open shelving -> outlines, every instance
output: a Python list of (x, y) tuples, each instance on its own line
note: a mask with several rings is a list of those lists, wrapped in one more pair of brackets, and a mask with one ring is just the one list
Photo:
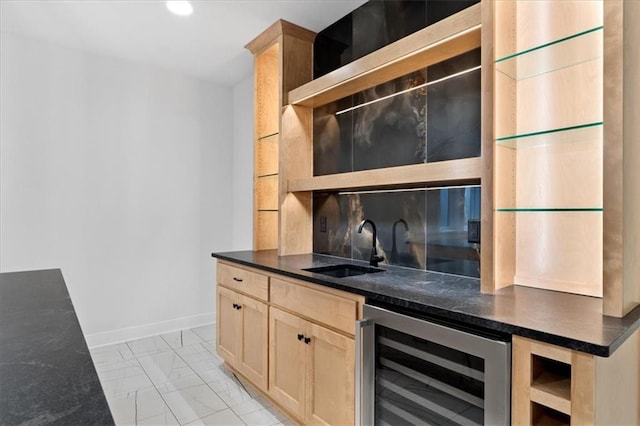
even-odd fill
[[(603, 132), (604, 124), (602, 107), (603, 85), (603, 23), (602, 2), (545, 2), (543, 7), (530, 2), (506, 1), (496, 3), (495, 88), (494, 207), (496, 289), (514, 284), (602, 297), (603, 197)], [(535, 25), (543, 22), (558, 24), (541, 31)]]
[[(281, 150), (281, 159), (286, 165), (285, 175), (280, 175), (286, 182), (286, 192), (281, 200), (280, 243), (279, 251), (280, 255), (312, 252), (312, 237), (313, 221), (312, 200), (314, 192), (354, 190), (410, 188), (441, 185), (480, 184), (489, 172), (484, 158), (478, 157), (315, 176), (313, 172), (313, 109), (379, 85), (478, 48), (491, 32), (491, 26), (481, 26), (483, 13), (482, 4), (476, 4), (432, 25), (290, 91), (288, 95), (289, 106), (284, 108)], [(488, 51), (482, 51), (481, 73), (485, 80), (492, 74), (493, 62)], [(491, 106), (482, 108), (487, 112), (482, 118), (482, 123), (489, 124)], [(481, 143), (490, 145), (494, 142), (489, 138), (483, 138)], [(490, 102), (490, 97), (483, 97), (482, 102)]]
[(589, 123), (527, 133), (497, 137), (496, 144), (514, 149), (519, 149), (537, 147), (541, 146), (565, 143), (573, 143), (597, 140), (601, 140), (603, 123), (602, 121)]
[(394, 167), (318, 176), (313, 177), (290, 180), (288, 190), (292, 192), (306, 191), (367, 189), (392, 188), (398, 186), (408, 187), (428, 184), (433, 185), (474, 183), (481, 179), (481, 159), (476, 157), (463, 159)]
[(640, 340), (640, 334), (636, 333), (609, 357), (600, 357), (518, 336), (513, 336), (512, 347), (512, 424), (550, 425), (623, 424), (637, 424), (637, 396), (637, 368), (630, 371), (628, 362), (634, 363), (638, 361), (638, 344)]
[(481, 5), (477, 4), (410, 35), (297, 88), (289, 92), (289, 104), (308, 107), (317, 107), (362, 91), (406, 74), (466, 52), (480, 46), (481, 36)]
[[(428, 186), (439, 184), (478, 183), (482, 184), (482, 291), (490, 293), (517, 282), (513, 277), (528, 276), (535, 287), (536, 274), (517, 274), (517, 259), (533, 258), (532, 249), (585, 266), (598, 281), (595, 292), (582, 293), (603, 296), (606, 313), (621, 317), (637, 305), (640, 295), (635, 264), (640, 264), (640, 252), (631, 242), (640, 238), (640, 221), (630, 215), (639, 209), (637, 185), (623, 184), (639, 180), (633, 165), (640, 160), (640, 152), (633, 143), (640, 132), (631, 112), (638, 103), (637, 84), (633, 71), (640, 66), (637, 52), (623, 47), (640, 36), (640, 30), (622, 18), (638, 15), (636, 2), (550, 2), (486, 1), (477, 4), (311, 82), (310, 40), (306, 53), (289, 54), (275, 74), (280, 78), (280, 101), (274, 108), (280, 125), (256, 134), (258, 158), (278, 158), (278, 208), (256, 208), (256, 224), (277, 221), (275, 244), (281, 255), (312, 252), (312, 192)], [(340, 99), (482, 45), (482, 157), (447, 162), (447, 171), (439, 164), (422, 164), (313, 177), (313, 108)], [(563, 249), (550, 239), (523, 251), (529, 230), (543, 225), (549, 229), (561, 229), (567, 238), (558, 237), (557, 241), (574, 241)], [(248, 47), (255, 53), (265, 52), (278, 37), (279, 26)], [(542, 275), (543, 288), (573, 292), (553, 276)], [(273, 163), (259, 166), (254, 178), (265, 180), (272, 176)], [(577, 243), (583, 235), (595, 236), (596, 247), (580, 248)], [(578, 223), (569, 234), (562, 222), (572, 216)], [(597, 82), (597, 90), (577, 90), (587, 82)], [(280, 46), (280, 53), (296, 51), (285, 43)], [(536, 165), (554, 163), (553, 168), (542, 169)], [(260, 115), (257, 110), (256, 127), (262, 127)], [(591, 13), (593, 7), (610, 11)], [(603, 241), (596, 238), (605, 234), (612, 237)], [(293, 79), (286, 78), (287, 73), (299, 75)]]

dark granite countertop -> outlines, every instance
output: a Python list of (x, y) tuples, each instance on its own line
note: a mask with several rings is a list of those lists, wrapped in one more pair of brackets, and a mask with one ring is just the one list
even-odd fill
[(0, 425), (35, 424), (93, 425), (114, 425), (113, 420), (65, 284), (61, 271), (57, 269), (0, 274)]
[(278, 257), (275, 250), (214, 253), (213, 257), (354, 293), (364, 295), (369, 303), (458, 323), (477, 328), (522, 336), (599, 356), (609, 357), (640, 325), (640, 306), (623, 318), (602, 316), (602, 300), (598, 298), (518, 286), (513, 286), (500, 290), (494, 295), (481, 294), (478, 279), (383, 265), (386, 272), (343, 278), (334, 278), (301, 270), (307, 268), (342, 263), (367, 264), (346, 259), (314, 254)]

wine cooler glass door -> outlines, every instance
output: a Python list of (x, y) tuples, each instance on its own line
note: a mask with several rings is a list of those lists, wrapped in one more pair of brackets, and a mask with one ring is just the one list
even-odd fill
[(489, 338), (378, 308), (365, 306), (366, 323), (361, 334), (363, 342), (361, 382), (362, 414), (361, 424), (390, 425), (458, 425), (509, 424), (510, 407), (510, 345), (507, 341)]

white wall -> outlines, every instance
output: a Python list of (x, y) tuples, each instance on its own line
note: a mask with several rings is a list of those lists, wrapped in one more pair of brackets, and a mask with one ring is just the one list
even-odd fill
[(233, 90), (163, 70), (3, 34), (1, 38), (0, 99), (0, 271), (62, 268), (79, 319), (91, 346), (214, 320), (214, 265), (210, 252), (232, 250), (232, 175), (234, 130), (232, 106)]
[(253, 217), (252, 213), (253, 205), (253, 156), (254, 118), (253, 95), (254, 82), (252, 76), (237, 84), (233, 89), (233, 115), (234, 119), (233, 138), (234, 142), (233, 155), (233, 210), (234, 214), (233, 229), (233, 250), (251, 250), (253, 246)]

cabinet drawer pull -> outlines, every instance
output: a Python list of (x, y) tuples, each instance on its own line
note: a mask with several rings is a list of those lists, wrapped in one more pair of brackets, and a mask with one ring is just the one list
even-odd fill
[(309, 344), (311, 342), (311, 338), (305, 337), (304, 340), (305, 344)]
[(233, 280), (237, 282), (243, 282), (243, 279), (241, 278), (233, 277)]
[(302, 334), (298, 334), (297, 337), (299, 341), (302, 341), (304, 337), (304, 335)]
[(243, 309), (242, 308), (242, 305), (237, 305), (236, 309), (239, 310)]

